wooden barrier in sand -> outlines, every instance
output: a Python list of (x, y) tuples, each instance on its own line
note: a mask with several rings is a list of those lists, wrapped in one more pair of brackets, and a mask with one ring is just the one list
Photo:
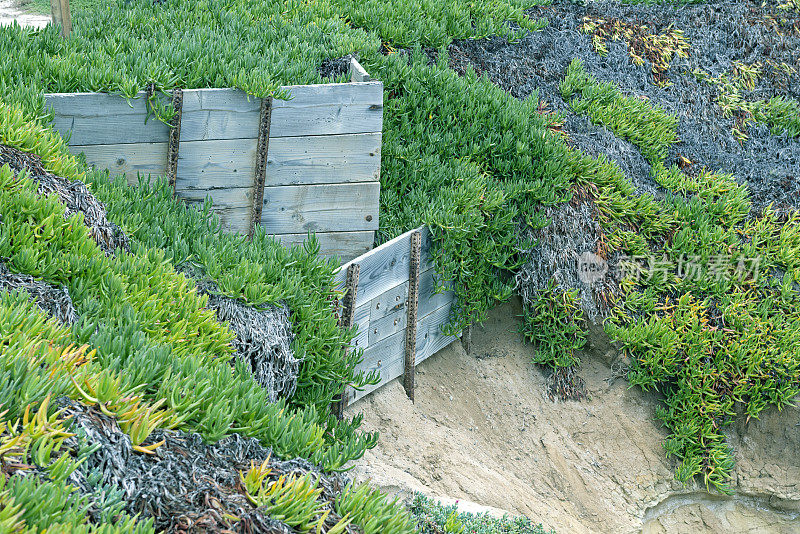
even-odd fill
[(346, 405), (367, 395), (393, 379), (403, 376), (407, 394), (413, 399), (415, 366), (456, 340), (457, 336), (444, 334), (441, 327), (447, 323), (456, 300), (453, 290), (436, 293), (436, 274), (430, 254), (431, 236), (427, 228), (423, 227), (403, 234), (342, 266), (336, 277), (341, 289), (346, 290), (341, 312), (343, 326), (358, 325), (358, 333), (352, 344), (353, 349), (363, 349), (363, 359), (357, 370), (366, 372), (379, 371), (381, 378), (379, 383), (359, 391), (347, 387), (343, 401)]

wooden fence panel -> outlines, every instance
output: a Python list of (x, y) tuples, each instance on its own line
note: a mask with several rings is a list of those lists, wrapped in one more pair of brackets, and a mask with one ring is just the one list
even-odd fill
[[(264, 203), (260, 223), (287, 244), (305, 240), (309, 231), (317, 232), (322, 254), (348, 260), (371, 248), (378, 219), (383, 93), (382, 83), (371, 81), (357, 61), (351, 62), (351, 76), (355, 83), (284, 86), (291, 96), (289, 100), (272, 99), (266, 158)], [(262, 100), (235, 89), (189, 89), (183, 90), (175, 194), (194, 205), (209, 197), (226, 230), (246, 232), (250, 229), (256, 168), (260, 122)], [(147, 111), (147, 93), (141, 92), (132, 100), (109, 94), (86, 93), (45, 95), (47, 105), (54, 113), (53, 127), (67, 137), (72, 152), (85, 154), (88, 163), (124, 175), (134, 186), (141, 175), (154, 177), (166, 174), (170, 128)], [(166, 104), (170, 97), (156, 93)]]
[[(362, 398), (386, 383), (404, 374), (408, 292), (410, 270), (411, 236), (416, 230), (401, 235), (342, 266), (337, 274), (337, 280), (343, 289), (346, 270), (352, 264), (359, 264), (359, 278), (356, 290), (356, 302), (355, 323), (358, 327), (358, 333), (352, 347), (363, 349), (363, 359), (358, 369), (368, 372), (379, 371), (381, 376), (380, 384), (358, 391), (348, 387), (346, 394), (347, 403)], [(419, 285), (415, 355), (415, 364), (419, 363), (459, 338), (443, 334), (441, 327), (449, 321), (451, 311), (456, 299), (452, 290), (436, 293), (437, 277), (430, 255), (430, 234), (425, 227), (419, 229), (422, 237), (421, 269)]]
[(70, 136), (69, 145), (119, 145), (145, 143), (166, 143), (168, 140), (169, 126), (151, 116), (147, 121), (146, 93), (140, 92), (135, 99), (125, 99), (115, 95), (92, 93), (49, 94), (45, 96), (47, 106), (54, 112), (53, 127), (64, 136)]

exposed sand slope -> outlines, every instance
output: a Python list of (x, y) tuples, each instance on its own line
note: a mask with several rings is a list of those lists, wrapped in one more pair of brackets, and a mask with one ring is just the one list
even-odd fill
[(593, 347), (583, 358), (582, 374), (593, 399), (582, 402), (553, 402), (544, 397), (545, 377), (530, 362), (530, 348), (516, 331), (519, 303), (513, 303), (495, 310), (484, 326), (473, 331), (473, 348), (469, 356), (457, 342), (420, 365), (417, 372), (416, 404), (409, 402), (398, 380), (349, 408), (350, 412), (364, 411), (366, 429), (381, 431), (379, 446), (358, 462), (353, 474), (359, 479), (370, 478), (382, 488), (401, 493), (416, 490), (432, 495), (466, 500), (528, 516), (562, 532), (685, 532), (800, 532), (800, 430), (797, 409), (765, 413), (762, 422), (752, 423), (743, 441), (733, 431), (738, 460), (736, 479), (750, 497), (710, 498), (698, 487), (684, 487), (673, 479), (673, 462), (665, 458), (661, 443), (666, 434), (653, 417), (658, 398), (627, 387), (625, 379), (611, 379), (610, 365), (618, 355), (607, 347)]

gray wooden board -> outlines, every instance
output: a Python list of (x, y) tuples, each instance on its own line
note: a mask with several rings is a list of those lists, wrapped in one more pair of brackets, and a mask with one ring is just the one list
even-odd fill
[(273, 108), (270, 137), (343, 134), (382, 132), (383, 104), (383, 84), (379, 82), (363, 82), (358, 83), (293, 86), (286, 87), (293, 97), (289, 100), (273, 100)]
[(70, 145), (70, 151), (75, 154), (85, 153), (87, 163), (99, 169), (108, 169), (112, 175), (124, 174), (131, 185), (137, 184), (139, 175), (145, 176), (150, 175), (154, 178), (165, 174), (166, 170), (168, 143), (158, 143), (121, 144), (107, 145)]
[[(292, 96), (290, 100), (274, 100), (269, 137), (371, 133), (382, 132), (382, 114), (383, 86), (381, 82), (285, 86)], [(146, 94), (141, 91), (134, 100), (102, 93), (45, 94), (47, 108), (54, 112), (54, 127), (65, 136), (71, 131), (70, 145), (81, 145), (167, 142), (169, 127), (151, 116), (147, 123)], [(181, 142), (217, 139), (240, 139), (255, 138), (258, 131), (260, 100), (235, 89), (188, 89), (183, 92)]]
[(351, 78), (351, 82), (361, 82), (372, 81), (366, 70), (362, 67), (358, 61), (351, 57), (350, 67), (349, 67)]
[(365, 304), (358, 308), (357, 306), (354, 317), (354, 323), (357, 327), (357, 331), (356, 336), (351, 343), (351, 346), (355, 348), (366, 348), (368, 344), (368, 338), (370, 318), (370, 312), (369, 303)]
[(126, 99), (119, 96), (100, 93), (79, 93), (49, 94), (45, 95), (46, 107), (54, 112), (53, 126), (65, 137), (69, 136), (69, 145), (101, 145), (135, 143), (168, 143), (169, 126), (151, 116), (145, 123), (147, 115), (145, 92), (140, 92), (135, 99)]
[(404, 311), (406, 308), (408, 292), (408, 281), (386, 291), (368, 303), (366, 304), (370, 309), (370, 320), (374, 322), (398, 311)]
[[(374, 231), (355, 231), (351, 232), (331, 232), (317, 233), (316, 237), (319, 243), (320, 249), (319, 254), (325, 258), (337, 257), (342, 261), (347, 261), (370, 250), (374, 242)], [(293, 234), (278, 234), (274, 236), (285, 245), (293, 245), (302, 243), (308, 239), (308, 234)]]
[[(268, 234), (284, 234), (375, 231), (378, 225), (379, 182), (367, 183), (308, 185), (264, 187), (264, 204), (261, 223)], [(189, 203), (200, 203), (207, 197), (211, 198), (214, 211), (220, 216), (227, 230), (244, 231), (248, 228), (251, 214), (252, 187), (205, 190), (184, 189), (178, 182), (178, 195)]]
[(430, 267), (420, 274), (419, 307), (418, 314), (424, 317), (433, 311), (450, 302), (455, 298), (453, 291), (446, 291), (439, 293), (435, 293), (437, 277), (434, 267)]
[(233, 208), (245, 208), (250, 209), (252, 202), (252, 187), (236, 187), (222, 188), (213, 190), (195, 189), (185, 186), (184, 180), (180, 180), (176, 182), (176, 195), (190, 203), (201, 203), (204, 199), (209, 198), (212, 200), (212, 205), (215, 211), (224, 211)]
[[(378, 181), (380, 170), (380, 153), (381, 133), (277, 138), (270, 140), (265, 182), (266, 186), (287, 185), (305, 185)], [(257, 139), (195, 141), (181, 142), (179, 154), (178, 177), (182, 187), (194, 189), (215, 189), (251, 186), (253, 181), (257, 144)], [(137, 147), (152, 145), (133, 144), (129, 145), (114, 145), (122, 150), (127, 147), (136, 152)], [(113, 156), (105, 159), (113, 162)], [(158, 156), (165, 160), (165, 155), (153, 155)]]
[(448, 323), (453, 302), (451, 301), (427, 315), (418, 323), (417, 331), (416, 364), (418, 364), (456, 340), (458, 336), (449, 336), (442, 332), (441, 327)]
[[(257, 139), (240, 139), (234, 140), (199, 141), (180, 141), (176, 188), (179, 192), (187, 190), (219, 190), (229, 188), (252, 188), (253, 184), (257, 143)], [(181, 132), (185, 130), (182, 122)]]
[[(336, 279), (342, 288), (344, 287), (344, 278), (348, 265), (355, 262), (360, 264), (360, 271), (358, 287), (358, 298), (360, 302), (368, 301), (408, 280), (410, 263), (410, 234), (417, 230), (411, 230), (377, 247), (366, 254), (355, 259), (342, 266), (336, 275)], [(431, 268), (428, 251), (430, 246), (430, 236), (427, 228), (421, 227), (422, 235), (421, 272)]]
[(281, 137), (270, 140), (265, 183), (270, 186), (277, 185), (315, 184), (378, 181), (380, 177), (381, 145), (381, 132), (373, 133), (319, 136), (291, 137)]
[(358, 371), (370, 372), (377, 371), (381, 374), (379, 384), (367, 386), (360, 392), (348, 387), (347, 394), (349, 401), (355, 401), (369, 394), (395, 378), (402, 376), (404, 369), (404, 356), (405, 336), (404, 332), (399, 332), (364, 350), (362, 363), (357, 367)]
[[(377, 385), (367, 387), (360, 392), (348, 388), (348, 400), (354, 401), (364, 397), (395, 378), (403, 375), (404, 369), (404, 360), (405, 334), (403, 330), (387, 337), (364, 350), (362, 363), (356, 368), (365, 372), (380, 371), (381, 379)], [(446, 321), (451, 309), (451, 304), (447, 304), (422, 318), (418, 322), (416, 356), (416, 363), (418, 364), (456, 340), (457, 336), (446, 336), (441, 332), (440, 327)]]
[(400, 308), (382, 318), (370, 321), (368, 328), (368, 343), (367, 348), (392, 335), (405, 329), (407, 324), (407, 318), (408, 314), (406, 308)]
[[(378, 181), (380, 173), (380, 155), (381, 133), (276, 138), (270, 142), (265, 184), (270, 185), (297, 185)], [(181, 142), (179, 153), (178, 174), (179, 187), (194, 189), (218, 189), (228, 187), (252, 186), (257, 139), (239, 139), (234, 140), (190, 141)], [(166, 167), (167, 143), (135, 143), (107, 145), (71, 145), (72, 153), (84, 153), (88, 163), (100, 169), (108, 169), (113, 174), (125, 174), (130, 183), (136, 184), (138, 175), (164, 175)]]
[(380, 185), (377, 181), (365, 183), (313, 185), (281, 186), (272, 186), (264, 188), (264, 204), (261, 222), (267, 232), (277, 234), (305, 232), (358, 231), (377, 230)]
[(354, 346), (360, 348), (367, 348), (369, 339), (369, 328), (371, 323), (378, 321), (386, 317), (387, 315), (399, 312), (405, 313), (407, 296), (408, 282), (405, 282), (366, 302), (357, 294), (356, 300), (358, 303), (355, 313), (355, 323), (358, 327), (357, 335), (353, 342)]

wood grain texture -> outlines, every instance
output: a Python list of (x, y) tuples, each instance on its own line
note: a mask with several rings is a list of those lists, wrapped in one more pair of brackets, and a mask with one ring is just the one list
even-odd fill
[[(452, 290), (446, 291), (439, 293), (435, 293), (438, 276), (434, 268), (430, 267), (420, 274), (419, 309), (419, 316), (423, 317), (435, 310), (454, 300), (455, 296)], [(452, 284), (447, 285), (452, 287)]]
[[(381, 133), (279, 138), (270, 141), (266, 180), (266, 185), (305, 185), (378, 181), (380, 173), (380, 155)], [(251, 183), (255, 165), (256, 138), (231, 140), (193, 141), (181, 142), (178, 169), (178, 188), (214, 190), (229, 187), (244, 187)], [(100, 169), (108, 169), (113, 174), (125, 174), (130, 183), (136, 183), (138, 174), (164, 175), (166, 165), (167, 143), (136, 143), (111, 145), (82, 145), (70, 146), (73, 153), (85, 153), (88, 163)]]
[(181, 142), (179, 155), (177, 188), (179, 192), (188, 190), (213, 191), (229, 188), (252, 188), (257, 144), (257, 139), (243, 139), (237, 140), (195, 141)]
[(289, 137), (271, 138), (266, 171), (266, 182), (267, 186), (280, 185), (319, 184), (380, 181), (381, 145), (381, 132), (374, 133), (319, 136)]
[(277, 234), (305, 232), (324, 232), (376, 230), (378, 226), (378, 213), (380, 184), (375, 182), (367, 183), (315, 185), (277, 186), (266, 187), (264, 191), (264, 205), (261, 223), (267, 232)]
[[(261, 224), (268, 234), (284, 234), (340, 232), (361, 232), (377, 230), (379, 183), (367, 183), (264, 187), (264, 205)], [(246, 187), (209, 190), (183, 188), (179, 185), (178, 195), (190, 203), (200, 203), (207, 197), (211, 199), (214, 211), (220, 215), (227, 229), (245, 231), (249, 227), (250, 205), (252, 197), (252, 187)]]
[(407, 282), (394, 287), (371, 300), (364, 302), (362, 298), (357, 298), (358, 302), (355, 323), (358, 327), (357, 335), (354, 341), (353, 345), (359, 348), (366, 348), (369, 343), (370, 324), (379, 321), (391, 314), (404, 313), (406, 302), (408, 287)]
[(407, 325), (407, 314), (406, 309), (400, 309), (377, 320), (370, 320), (368, 331), (368, 347), (372, 346), (382, 340), (398, 332), (405, 330)]
[(125, 99), (119, 96), (100, 93), (86, 93), (52, 94), (45, 95), (46, 107), (54, 112), (53, 127), (65, 137), (69, 136), (69, 145), (98, 145), (144, 143), (168, 143), (169, 127), (152, 116), (145, 122), (147, 115), (145, 92), (140, 92), (135, 99)]
[[(285, 86), (291, 95), (291, 100), (274, 100), (269, 138), (369, 133), (382, 132), (383, 85), (380, 81), (358, 83)], [(149, 143), (167, 142), (169, 127), (151, 116), (147, 122), (146, 92), (140, 92), (135, 99), (125, 99), (119, 96), (101, 93), (70, 93), (45, 95), (46, 107), (54, 112), (54, 126), (63, 136), (71, 132), (70, 145)], [(184, 95), (180, 143), (188, 141), (257, 138), (260, 100), (237, 89), (186, 89)]]
[(369, 302), (370, 312), (370, 320), (375, 321), (379, 320), (391, 314), (404, 310), (407, 304), (406, 300), (408, 295), (408, 282), (390, 289)]
[[(383, 293), (408, 281), (411, 249), (410, 235), (417, 230), (411, 230), (377, 247), (366, 254), (354, 260), (361, 264), (361, 271), (358, 289), (361, 301), (371, 300)], [(428, 251), (430, 247), (430, 234), (426, 227), (422, 227), (422, 259), (420, 268), (423, 272), (431, 267)], [(344, 264), (336, 274), (336, 281), (343, 285), (346, 269), (349, 264)]]
[(70, 146), (70, 151), (74, 154), (84, 153), (87, 163), (98, 169), (108, 169), (112, 175), (125, 175), (129, 184), (134, 185), (138, 184), (138, 175), (155, 177), (165, 175), (167, 159), (167, 142), (163, 143), (151, 143), (108, 145), (76, 145)]
[(452, 301), (430, 313), (418, 321), (416, 356), (416, 363), (417, 365), (429, 357), (458, 339), (458, 336), (449, 336), (444, 334), (441, 329), (449, 320), (453, 303)]
[(356, 391), (351, 388), (347, 390), (348, 401), (354, 401), (360, 399), (378, 389), (395, 378), (402, 376), (404, 368), (404, 357), (405, 337), (404, 332), (399, 332), (364, 350), (362, 362), (357, 367), (357, 371), (371, 372), (375, 371), (379, 372), (381, 378), (378, 384), (367, 386), (362, 391)]
[[(382, 131), (382, 84), (377, 81), (364, 83), (301, 85), (283, 87), (292, 94), (289, 100), (273, 100), (270, 139), (281, 137), (316, 136), (343, 134), (372, 133)], [(236, 89), (199, 89), (184, 92), (189, 99), (184, 104), (182, 141), (255, 138), (258, 130), (260, 100)]]
[(370, 319), (370, 302), (359, 305), (356, 309), (354, 323), (357, 327), (357, 332), (356, 336), (351, 343), (352, 347), (364, 349), (368, 346), (368, 339)]
[(349, 69), (351, 77), (351, 82), (366, 82), (371, 81), (371, 78), (367, 72), (359, 62), (355, 59), (351, 58)]
[[(356, 368), (367, 372), (376, 371), (381, 372), (381, 379), (378, 385), (368, 387), (361, 391), (356, 391), (351, 388), (347, 392), (349, 401), (354, 401), (364, 397), (394, 379), (403, 375), (404, 367), (404, 361), (405, 335), (403, 330), (389, 336), (368, 347), (364, 350), (362, 363)], [(418, 364), (456, 340), (457, 336), (446, 336), (441, 332), (440, 327), (449, 316), (451, 305), (448, 304), (421, 318), (418, 322), (417, 332), (416, 363)]]

